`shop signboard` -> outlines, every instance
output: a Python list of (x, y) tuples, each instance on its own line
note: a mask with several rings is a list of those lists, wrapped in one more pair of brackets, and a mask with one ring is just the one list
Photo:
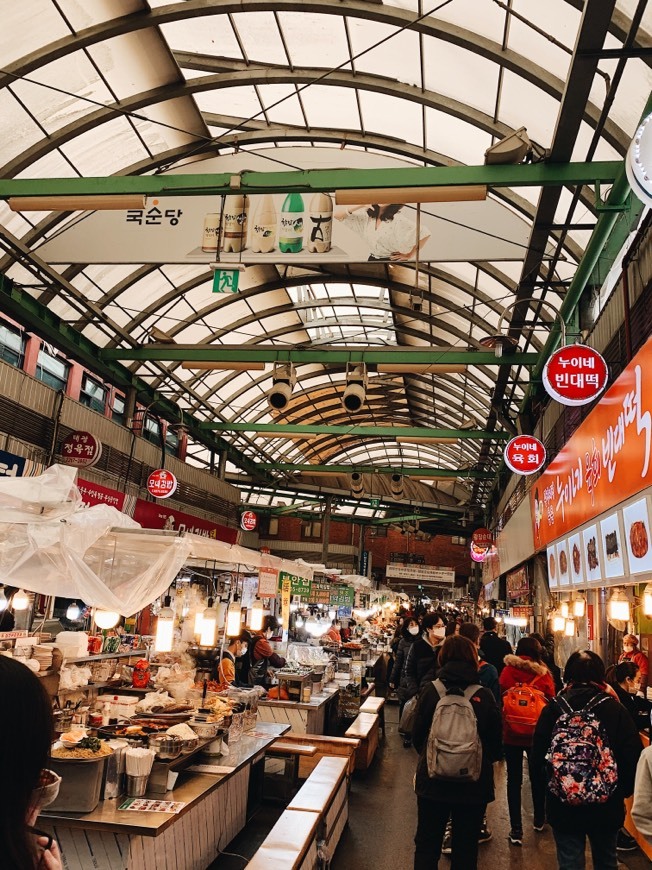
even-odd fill
[(559, 580), (556, 549), (554, 545), (547, 548), (547, 558), (548, 578), (549, 588), (552, 590), (558, 588), (559, 584)]
[(236, 543), (238, 533), (237, 529), (232, 528), (176, 510), (160, 504), (137, 499), (133, 517), (144, 528), (184, 532), (195, 534), (232, 544)]
[(313, 604), (317, 604), (330, 605), (331, 588), (332, 589), (331, 584), (325, 581), (317, 581), (313, 580), (311, 586), (308, 603)]
[(482, 527), (475, 530), (472, 534), (472, 542), (478, 549), (487, 549), (493, 544), (493, 534), (489, 529)]
[(556, 546), (558, 585), (561, 588), (570, 586), (570, 573), (568, 553), (566, 540), (562, 540)]
[(516, 605), (511, 608), (511, 615), (516, 618), (524, 618), (528, 619), (534, 616), (534, 607), (531, 605)]
[(538, 549), (576, 529), (651, 485), (652, 481), (652, 378), (643, 376), (652, 369), (652, 338), (646, 343), (582, 423), (535, 483), (530, 493), (535, 547)]
[(0, 449), (0, 477), (20, 477), (24, 475), (27, 459)]
[(176, 476), (171, 472), (165, 469), (157, 469), (150, 474), (147, 481), (147, 489), (150, 495), (156, 498), (161, 499), (169, 498), (176, 492), (178, 484)]
[(571, 584), (575, 586), (581, 586), (585, 584), (584, 562), (582, 555), (583, 549), (579, 532), (568, 539), (568, 553), (570, 566), (571, 580)]
[(518, 435), (510, 440), (504, 449), (504, 460), (509, 469), (515, 473), (528, 476), (537, 472), (544, 466), (546, 458), (545, 448), (541, 441), (531, 435)]
[(519, 598), (529, 593), (529, 581), (526, 566), (522, 567), (506, 575), (506, 580), (507, 598), (512, 599)]
[(246, 511), (242, 513), (240, 521), (241, 527), (244, 531), (254, 531), (257, 526), (257, 515), (252, 511)]
[(549, 358), (544, 367), (542, 374), (542, 381), (547, 393), (559, 403), (569, 406), (579, 406), (589, 403), (599, 396), (606, 387), (609, 373), (608, 367), (603, 357), (595, 350), (585, 345), (572, 344), (557, 349)]
[(290, 581), (291, 587), (291, 592), (292, 596), (300, 596), (306, 600), (310, 597), (311, 584), (311, 580), (281, 571), (279, 574), (279, 582), (281, 586), (286, 579)]
[(599, 526), (605, 579), (609, 580), (625, 576), (626, 571), (623, 548), (622, 530), (619, 520), (620, 514), (616, 511), (600, 521)]
[(386, 576), (388, 579), (409, 580), (414, 580), (425, 583), (444, 584), (454, 585), (455, 579), (455, 572), (453, 568), (419, 565), (407, 565), (389, 562), (386, 567)]
[(259, 568), (258, 583), (258, 595), (262, 598), (276, 597), (278, 585), (278, 577), (279, 573), (277, 569), (266, 567)]
[(355, 591), (353, 587), (343, 586), (332, 586), (330, 592), (330, 605), (339, 608), (353, 607), (355, 600)]
[(113, 489), (79, 478), (77, 478), (77, 485), (84, 503), (90, 506), (101, 504), (106, 504), (115, 508), (120, 511), (123, 511), (125, 503), (125, 494)]
[(88, 468), (97, 464), (102, 454), (102, 443), (91, 433), (83, 431), (73, 431), (61, 442), (60, 451), (61, 463), (79, 468)]
[(601, 549), (599, 545), (599, 537), (597, 524), (593, 524), (582, 530), (582, 549), (586, 558), (586, 574), (588, 582), (593, 583), (602, 580), (602, 558)]
[(285, 575), (281, 583), (281, 603), (282, 625), (284, 632), (288, 631), (290, 618), (290, 606), (292, 597), (291, 586), (291, 577), (283, 572), (281, 573)]

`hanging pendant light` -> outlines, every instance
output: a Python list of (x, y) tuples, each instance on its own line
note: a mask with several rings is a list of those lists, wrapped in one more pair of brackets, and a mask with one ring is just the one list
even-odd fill
[(627, 622), (630, 620), (631, 616), (630, 602), (622, 588), (616, 588), (608, 602), (608, 615), (611, 620)]
[(113, 628), (116, 626), (120, 618), (120, 614), (115, 611), (95, 610), (93, 619), (98, 628), (105, 630)]
[(577, 618), (583, 618), (586, 614), (586, 604), (587, 604), (585, 596), (581, 593), (577, 593), (573, 600), (573, 616)]
[[(233, 601), (229, 605), (227, 610), (226, 625), (226, 633), (227, 637), (237, 637), (241, 631), (241, 621), (242, 613), (241, 606), (237, 599), (237, 595), (234, 595)], [(261, 628), (262, 626), (262, 619), (261, 621)]]
[(649, 617), (652, 616), (652, 583), (648, 583), (645, 588), (643, 595), (643, 611), (644, 615)]
[(560, 610), (561, 616), (566, 620), (569, 616), (569, 603), (566, 601), (562, 601), (560, 604)]
[(553, 632), (561, 632), (565, 631), (566, 624), (566, 620), (558, 610), (553, 615), (552, 620), (552, 624)]
[(15, 611), (23, 611), (28, 609), (30, 603), (30, 599), (28, 594), (21, 589), (13, 595), (12, 606)]
[(66, 618), (70, 621), (75, 621), (79, 618), (81, 611), (76, 601), (73, 601), (68, 607), (66, 613)]
[(256, 599), (253, 603), (251, 610), (250, 621), (250, 627), (252, 631), (258, 631), (262, 629), (264, 612), (264, 608), (262, 600)]
[(164, 600), (164, 606), (159, 613), (157, 623), (155, 642), (155, 652), (172, 652), (174, 632), (174, 621), (175, 617), (174, 612), (170, 606), (171, 598), (167, 595)]
[(576, 627), (574, 619), (570, 618), (565, 620), (564, 633), (566, 637), (575, 637), (576, 633)]
[(5, 593), (4, 587), (0, 587), (0, 613), (4, 612), (8, 606), (8, 602)]
[(197, 611), (195, 615), (194, 624), (194, 635), (198, 638), (201, 636), (203, 623), (203, 618), (204, 608), (200, 607)]
[(215, 646), (217, 629), (218, 614), (217, 609), (213, 607), (213, 598), (208, 598), (208, 607), (203, 611), (202, 618), (201, 631), (199, 645), (205, 647), (211, 647)]

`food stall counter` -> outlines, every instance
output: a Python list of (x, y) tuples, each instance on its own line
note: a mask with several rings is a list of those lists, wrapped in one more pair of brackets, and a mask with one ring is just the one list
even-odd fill
[[(91, 866), (101, 870), (141, 870), (149, 867), (168, 870), (204, 870), (246, 825), (251, 767), (262, 760), (266, 747), (289, 730), (289, 724), (258, 722), (254, 730), (243, 734), (241, 739), (229, 747), (229, 755), (205, 762), (223, 769), (220, 773), (185, 772), (174, 789), (164, 794), (147, 794), (142, 798), (130, 798), (124, 795), (114, 800), (103, 800), (93, 812), (85, 814), (58, 812), (40, 814), (38, 825), (58, 839), (67, 870), (86, 870)], [(136, 808), (149, 800), (156, 801), (160, 809), (167, 802), (174, 802), (177, 812), (143, 811)], [(132, 809), (118, 809), (131, 800)]]
[(308, 701), (277, 700), (261, 699), (258, 704), (258, 714), (259, 722), (284, 724), (289, 725), (294, 733), (322, 735), (332, 733), (331, 729), (332, 717), (336, 718), (337, 700), (339, 688), (336, 684), (332, 684), (319, 694), (313, 694)]

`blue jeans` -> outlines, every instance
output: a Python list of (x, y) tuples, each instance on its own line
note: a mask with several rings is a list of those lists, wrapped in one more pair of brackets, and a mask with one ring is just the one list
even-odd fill
[(618, 866), (617, 851), (617, 842), (618, 830), (594, 831), (588, 834), (581, 832), (570, 833), (553, 828), (553, 832), (556, 845), (559, 870), (585, 870), (585, 840), (588, 835), (593, 860), (594, 870), (617, 870)]

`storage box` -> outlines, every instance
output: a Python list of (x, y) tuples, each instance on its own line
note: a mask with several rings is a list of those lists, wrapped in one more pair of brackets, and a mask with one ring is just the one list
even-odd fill
[(139, 700), (139, 696), (118, 696), (105, 694), (101, 698), (102, 702), (109, 700), (111, 703), (111, 715), (113, 718), (126, 719), (136, 714), (136, 706)]
[(48, 806), (48, 811), (55, 811), (85, 813), (92, 812), (99, 802), (106, 760), (106, 756), (96, 759), (77, 759), (67, 760), (52, 758), (49, 763), (49, 767), (62, 778), (59, 794), (54, 802)]

